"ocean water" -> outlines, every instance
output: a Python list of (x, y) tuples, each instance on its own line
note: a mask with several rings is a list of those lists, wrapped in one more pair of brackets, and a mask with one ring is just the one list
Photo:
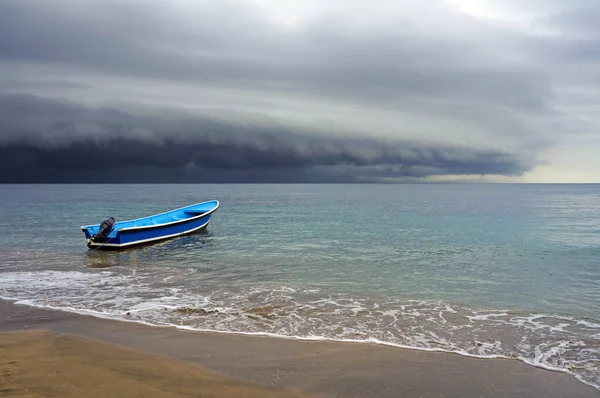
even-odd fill
[[(600, 390), (600, 185), (281, 185), (0, 185), (0, 297), (31, 305), (156, 325), (198, 330), (272, 335), (289, 338), (370, 342), (417, 349), (448, 351), (470, 356), (514, 358), (535, 366), (567, 372)], [(118, 220), (135, 218), (210, 199), (222, 202), (206, 232), (120, 252), (89, 251), (80, 227), (113, 216)]]

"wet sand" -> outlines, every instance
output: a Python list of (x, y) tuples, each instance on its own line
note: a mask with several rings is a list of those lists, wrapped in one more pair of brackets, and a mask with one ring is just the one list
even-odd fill
[[(211, 379), (219, 386), (226, 387), (232, 378), (245, 388), (273, 388), (287, 391), (268, 391), (272, 394), (292, 393), (306, 396), (363, 398), (376, 397), (600, 397), (600, 392), (580, 382), (568, 374), (535, 368), (516, 360), (502, 359), (475, 359), (447, 353), (427, 352), (394, 348), (371, 344), (301, 341), (267, 337), (182, 331), (171, 328), (152, 327), (127, 322), (107, 320), (55, 311), (38, 309), (0, 301), (0, 331), (11, 331), (37, 329), (86, 337), (114, 345), (103, 349), (112, 358), (127, 364), (132, 355), (160, 355), (161, 359), (142, 361), (148, 365), (138, 378), (142, 385), (154, 378), (152, 371), (169, 358), (179, 362), (169, 362), (173, 367), (198, 365), (216, 374), (194, 367), (195, 371), (204, 372), (199, 381)], [(77, 340), (79, 349), (71, 354), (83, 361), (96, 342), (88, 340)], [(0, 360), (0, 375), (8, 368), (10, 359), (3, 355)], [(73, 339), (74, 337), (52, 335), (52, 339)], [(174, 396), (195, 396), (173, 391)], [(27, 344), (16, 344), (26, 351)], [(111, 375), (115, 377), (122, 373), (118, 370)], [(133, 393), (116, 396), (139, 396)], [(83, 372), (78, 378), (86, 379)], [(244, 396), (236, 393), (227, 396)], [(104, 396), (88, 394), (84, 396)], [(128, 348), (122, 350), (115, 346)]]

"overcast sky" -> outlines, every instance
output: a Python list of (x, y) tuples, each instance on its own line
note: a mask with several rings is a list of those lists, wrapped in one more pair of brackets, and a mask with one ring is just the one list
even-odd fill
[(563, 182), (600, 182), (600, 2), (596, 0), (370, 0), (288, 0), (167, 0), (7, 0), (0, 3), (0, 182), (67, 181), (285, 182), (454, 181)]

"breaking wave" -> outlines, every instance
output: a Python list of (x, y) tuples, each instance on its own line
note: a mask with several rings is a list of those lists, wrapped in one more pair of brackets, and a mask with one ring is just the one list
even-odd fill
[[(350, 342), (367, 342), (421, 350), (450, 352), (468, 356), (490, 358), (514, 358), (535, 366), (569, 373), (585, 383), (600, 390), (600, 321), (548, 314), (529, 314), (503, 309), (475, 309), (439, 301), (403, 300), (391, 297), (358, 297), (313, 287), (283, 286), (233, 286), (217, 289), (205, 286), (193, 287), (180, 283), (186, 274), (157, 275), (136, 273), (125, 274), (112, 271), (87, 272), (47, 270), (41, 271), (3, 273), (0, 282), (0, 297), (16, 301), (21, 304), (73, 312), (101, 317), (183, 329), (230, 333), (257, 334), (307, 340), (328, 340)], [(187, 273), (198, 272), (191, 268)]]

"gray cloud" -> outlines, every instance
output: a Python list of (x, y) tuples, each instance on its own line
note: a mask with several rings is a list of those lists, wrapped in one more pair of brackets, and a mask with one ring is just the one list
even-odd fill
[[(223, 86), (273, 90), (290, 89), (297, 93), (317, 94), (363, 102), (376, 102), (380, 106), (394, 107), (398, 98), (418, 95), (457, 100), (471, 99), (488, 101), (493, 104), (522, 108), (544, 108), (551, 91), (548, 77), (532, 66), (521, 63), (516, 67), (495, 53), (499, 48), (508, 47), (515, 34), (499, 29), (487, 29), (472, 19), (452, 14), (442, 1), (434, 4), (462, 23), (464, 33), (447, 36), (413, 34), (409, 28), (420, 28), (408, 16), (401, 19), (405, 29), (357, 29), (343, 18), (327, 17), (297, 31), (289, 31), (276, 26), (262, 18), (248, 5), (234, 1), (204, 2), (202, 12), (186, 23), (164, 2), (157, 2), (150, 6), (136, 2), (107, 1), (99, 2), (62, 1), (62, 8), (46, 2), (5, 2), (0, 7), (0, 25), (4, 34), (0, 37), (0, 53), (7, 58), (45, 63), (74, 65), (91, 70), (129, 76), (183, 80)], [(479, 40), (476, 35), (485, 35), (486, 40)]]
[[(112, 158), (111, 168), (93, 169), (96, 178), (142, 178), (204, 180), (217, 177), (226, 180), (350, 181), (424, 177), (451, 174), (520, 175), (540, 164), (545, 150), (564, 142), (567, 136), (598, 131), (600, 123), (592, 105), (599, 100), (600, 77), (596, 65), (600, 51), (600, 29), (594, 22), (599, 9), (594, 0), (579, 0), (566, 4), (560, 0), (506, 1), (482, 1), (478, 4), (502, 10), (504, 14), (531, 18), (524, 24), (476, 18), (462, 13), (444, 0), (426, 2), (380, 2), (366, 9), (360, 0), (320, 3), (318, 12), (295, 26), (279, 25), (259, 4), (232, 0), (195, 2), (171, 1), (62, 0), (54, 3), (34, 0), (0, 2), (0, 93), (30, 93), (50, 98), (72, 98), (69, 102), (33, 97), (3, 96), (0, 105), (0, 139), (4, 159), (14, 150), (22, 155), (23, 179), (84, 179), (90, 160), (103, 147)], [(236, 111), (260, 112), (259, 118), (236, 117)], [(168, 104), (173, 110), (146, 108), (148, 102)], [(63, 170), (42, 178), (34, 169)]]
[(497, 151), (424, 144), (397, 140), (380, 140), (355, 137), (328, 137), (313, 131), (298, 131), (294, 128), (276, 123), (271, 125), (233, 124), (214, 119), (164, 111), (159, 115), (142, 115), (109, 108), (94, 108), (74, 103), (29, 96), (1, 96), (0, 101), (0, 117), (4, 122), (0, 130), (0, 182), (67, 182), (104, 181), (115, 179), (130, 181), (178, 181), (295, 182), (376, 181), (386, 178), (422, 178), (430, 175), (459, 174), (482, 174), (519, 175), (533, 166), (531, 161), (514, 154)]
[(540, 18), (538, 22), (549, 27), (572, 36), (577, 36), (597, 39), (600, 38), (600, 30), (597, 22), (600, 17), (600, 5), (595, 1), (575, 3), (569, 6), (567, 3), (565, 10), (565, 4), (555, 12)]

